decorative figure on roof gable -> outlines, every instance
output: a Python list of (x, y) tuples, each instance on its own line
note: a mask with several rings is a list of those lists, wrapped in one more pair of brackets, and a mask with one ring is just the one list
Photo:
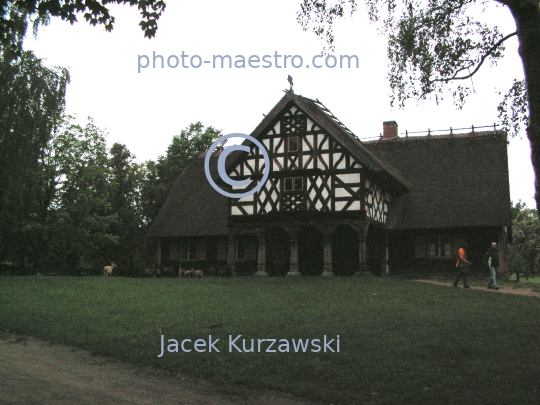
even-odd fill
[(293, 89), (293, 79), (289, 74), (287, 80), (289, 82), (290, 86), (290, 91), (294, 90)]

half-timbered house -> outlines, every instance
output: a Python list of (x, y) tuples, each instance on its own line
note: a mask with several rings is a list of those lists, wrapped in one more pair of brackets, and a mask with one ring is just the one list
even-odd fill
[[(480, 257), (492, 241), (499, 240), (504, 259), (506, 235), (510, 222), (510, 208), (506, 135), (500, 131), (494, 131), (457, 135), (414, 137), (398, 137), (396, 122), (384, 122), (384, 133), (378, 141), (362, 142), (320, 102), (295, 94), (290, 90), (276, 105), (251, 134), (265, 146), (271, 162), (267, 169), (259, 147), (246, 140), (250, 153), (232, 152), (227, 159), (226, 170), (232, 180), (252, 179), (247, 187), (228, 190), (240, 193), (255, 187), (269, 169), (268, 179), (259, 191), (240, 199), (224, 197), (212, 188), (205, 177), (204, 158), (194, 160), (181, 175), (148, 234), (158, 240), (158, 262), (162, 265), (181, 265), (186, 268), (228, 267), (237, 274), (277, 275), (351, 275), (369, 272), (376, 274), (450, 270), (455, 252), (462, 243), (469, 242), (471, 255)], [(211, 159), (210, 170), (213, 179), (225, 190), (230, 187), (218, 177), (216, 153)]]

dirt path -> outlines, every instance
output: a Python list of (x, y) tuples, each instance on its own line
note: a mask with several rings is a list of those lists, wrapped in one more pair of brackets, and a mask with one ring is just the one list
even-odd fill
[[(512, 288), (499, 287), (499, 290), (488, 289), (487, 287), (471, 287), (471, 289), (478, 290), (486, 291), (492, 293), (500, 293), (520, 295), (527, 296), (540, 297), (540, 292), (534, 292), (529, 288), (520, 289)], [(453, 286), (451, 282), (444, 282), (432, 280), (424, 280), (418, 279), (414, 281), (446, 286), (451, 287)], [(461, 284), (459, 288), (462, 288)]]
[(99, 356), (91, 356), (89, 352), (71, 347), (51, 344), (31, 337), (23, 337), (5, 333), (0, 335), (0, 404), (5, 405), (113, 405), (140, 405), (153, 404), (168, 405), (189, 404), (204, 405), (208, 404), (237, 405), (306, 405), (310, 403), (284, 394), (261, 391), (250, 392), (249, 398), (241, 398), (224, 395), (207, 383), (199, 381), (193, 381), (181, 376), (175, 378), (157, 373), (149, 368), (131, 366)]

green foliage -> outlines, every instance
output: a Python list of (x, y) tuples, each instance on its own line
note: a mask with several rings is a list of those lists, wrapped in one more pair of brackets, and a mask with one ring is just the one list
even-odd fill
[(523, 210), (527, 208), (525, 203), (520, 200), (514, 205), (511, 202), (510, 206), (511, 205), (510, 211), (511, 209), (511, 217), (512, 221), (516, 219), (517, 218), (519, 213), (523, 211)]
[(66, 117), (62, 125), (44, 149), (40, 161), (40, 181), (36, 186), (36, 192), (41, 194), (39, 199), (42, 203), (42, 212), (26, 225), (23, 229), (27, 236), (29, 252), (35, 265), (40, 269), (53, 268), (64, 271), (74, 271), (76, 267), (84, 264), (97, 266), (104, 261), (103, 252), (106, 247), (118, 243), (118, 236), (110, 231), (111, 226), (118, 219), (118, 214), (112, 210), (110, 176), (104, 133), (89, 118), (86, 126), (82, 127), (74, 122), (73, 117)]
[(498, 117), (504, 130), (508, 132), (512, 136), (517, 136), (522, 133), (522, 129), (527, 128), (528, 122), (528, 100), (525, 81), (514, 79), (512, 86), (504, 96), (497, 109), (498, 111)]
[(540, 267), (540, 221), (537, 209), (529, 209), (520, 200), (512, 209), (513, 220), (512, 221), (512, 243), (508, 249), (510, 273), (523, 274), (527, 277), (537, 274)]
[(36, 58), (31, 52), (24, 52), (16, 62), (11, 62), (0, 55), (0, 232), (0, 261), (8, 250), (16, 256), (21, 242), (15, 232), (21, 228), (33, 209), (35, 203), (34, 183), (37, 177), (39, 159), (43, 150), (51, 138), (51, 133), (55, 131), (60, 123), (64, 108), (64, 98), (69, 75), (66, 69), (45, 67), (40, 59)]
[(142, 188), (144, 184), (147, 171), (145, 165), (136, 163), (134, 155), (123, 144), (115, 143), (110, 150), (110, 156), (108, 160), (108, 165), (110, 170), (109, 183), (111, 194), (111, 207), (117, 218), (109, 229), (113, 234), (118, 236), (118, 245), (109, 245), (106, 256), (115, 262), (118, 267), (117, 273), (127, 275), (141, 273), (144, 262), (145, 244), (145, 236), (146, 226), (148, 222), (144, 215), (144, 199), (142, 193)]
[(77, 16), (82, 14), (83, 18), (92, 26), (101, 25), (109, 32), (113, 29), (115, 18), (110, 14), (109, 5), (114, 4), (137, 6), (140, 12), (142, 19), (139, 24), (144, 33), (145, 37), (151, 38), (155, 36), (157, 29), (157, 22), (166, 7), (165, 1), (161, 0), (60, 0), (56, 1), (40, 0), (0, 0), (0, 52), (6, 59), (11, 60), (20, 55), (22, 47), (22, 40), (26, 33), (29, 21), (33, 20), (35, 34), (39, 26), (48, 24), (51, 17), (58, 17), (73, 24), (77, 21)]
[[(63, 274), (75, 274), (81, 272), (97, 274), (99, 269), (114, 260), (118, 266), (114, 274), (127, 275), (142, 274), (144, 266), (151, 264), (155, 249), (147, 244), (145, 234), (150, 222), (157, 214), (170, 189), (182, 171), (193, 158), (205, 151), (221, 133), (210, 127), (206, 128), (200, 123), (192, 124), (173, 139), (166, 155), (159, 158), (157, 163), (150, 161), (140, 165), (126, 146), (116, 143), (107, 151), (104, 132), (89, 119), (85, 126), (78, 125), (73, 117), (67, 115), (59, 121), (44, 145), (37, 149), (35, 164), (19, 174), (20, 184), (15, 195), (19, 198), (12, 200), (18, 204), (7, 205), (1, 218), (4, 224), (10, 224), (11, 228), (3, 230), (4, 239), (2, 245), (5, 254), (1, 261), (10, 259), (20, 265), (32, 265), (35, 271), (50, 271)], [(5, 162), (12, 163), (8, 156)]]

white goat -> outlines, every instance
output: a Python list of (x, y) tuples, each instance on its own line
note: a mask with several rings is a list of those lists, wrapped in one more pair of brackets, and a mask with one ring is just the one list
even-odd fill
[(102, 274), (105, 276), (112, 275), (112, 271), (116, 266), (117, 265), (113, 262), (112, 261), (110, 266), (104, 266)]
[(193, 270), (192, 268), (191, 272), (192, 270), (192, 275), (197, 278), (202, 278), (204, 277), (204, 273), (203, 270)]

